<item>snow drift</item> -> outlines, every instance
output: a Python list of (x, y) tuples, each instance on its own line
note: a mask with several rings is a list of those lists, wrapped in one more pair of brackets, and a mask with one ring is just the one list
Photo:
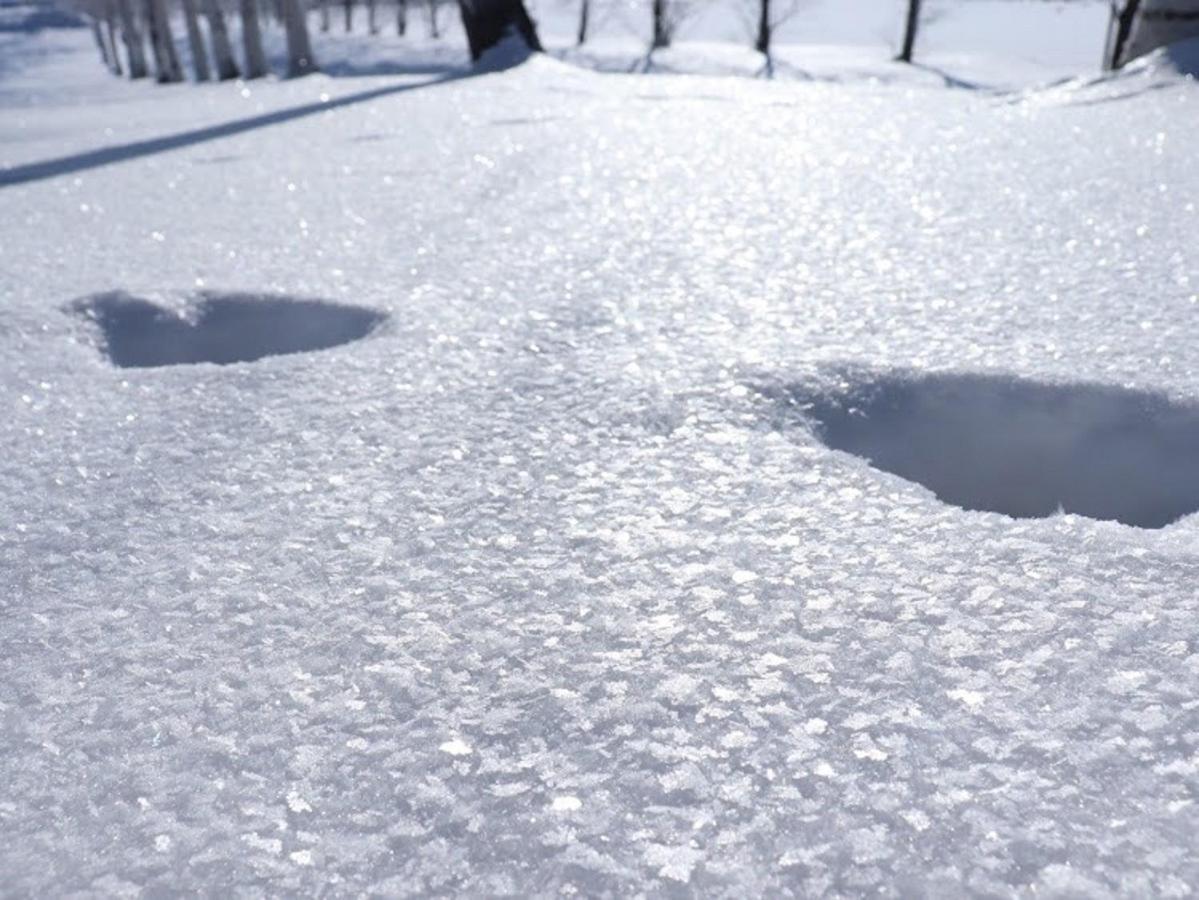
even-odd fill
[(1162, 77), (1180, 76), (1193, 79), (1199, 77), (1199, 37), (1193, 37), (1154, 50), (1128, 64), (1123, 71), (1129, 74)]

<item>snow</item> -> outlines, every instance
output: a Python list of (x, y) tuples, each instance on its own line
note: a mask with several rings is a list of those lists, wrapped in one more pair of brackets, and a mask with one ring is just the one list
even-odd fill
[[(11, 894), (501, 894), (602, 893), (1187, 896), (1196, 887), (1199, 516), (1150, 530), (1073, 514), (1022, 519), (965, 510), (836, 448), (786, 397), (826, 403), (924, 379), (1018, 379), (1040, 393), (1098, 384), (1187, 412), (1199, 402), (1196, 265), (1199, 118), (1193, 81), (1091, 83), (997, 85), (967, 53), (953, 77), (992, 85), (965, 91), (925, 77), (777, 80), (601, 74), (542, 57), (506, 72), (464, 78), (453, 61), (408, 72), (160, 89), (103, 77), (86, 29), (3, 35), (0, 87), (0, 384), (9, 404), (0, 433), (0, 784), (0, 869)], [(386, 319), (361, 340), (244, 362), (119, 368), (94, 323), (77, 311), (115, 293), (166, 309), (196, 310), (213, 296), (362, 308)]]
[(313, 300), (204, 292), (195, 297), (167, 298), (166, 306), (118, 292), (97, 295), (73, 306), (72, 310), (96, 326), (95, 341), (114, 365), (122, 367), (147, 367), (201, 363), (226, 364), (255, 361), (265, 356), (315, 351), (365, 338), (381, 325), (386, 317), (367, 309)]
[(1013, 517), (1039, 517), (1062, 511), (1148, 528), (1161, 528), (1199, 509), (1199, 474), (1193, 449), (1199, 445), (1199, 409), (1170, 405), (1154, 394), (1087, 385), (1051, 385), (1000, 377), (903, 374), (884, 377), (840, 398), (786, 396), (784, 400), (814, 420), (827, 444), (867, 459), (881, 469), (929, 487), (941, 499), (968, 509), (997, 511)]
[(1193, 79), (1199, 76), (1199, 38), (1191, 38), (1155, 50), (1129, 64), (1126, 68), (1129, 73), (1150, 76), (1175, 75)]

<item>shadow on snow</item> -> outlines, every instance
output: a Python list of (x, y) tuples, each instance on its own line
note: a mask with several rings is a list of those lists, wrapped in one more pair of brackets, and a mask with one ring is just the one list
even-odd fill
[(101, 148), (0, 170), (0, 188), (18, 185), (63, 175), (68, 175), (100, 167), (212, 141), (283, 123), (328, 111), (389, 96), (444, 84), (473, 76), (475, 71), (446, 71), (439, 77), (415, 84), (394, 85), (362, 91), (338, 98), (310, 103), (170, 135)]
[(1160, 528), (1199, 508), (1199, 408), (1171, 403), (1161, 395), (1098, 385), (1059, 385), (1009, 378), (960, 374), (907, 377), (884, 377), (835, 397), (805, 397), (794, 392), (789, 399), (816, 422), (820, 436), (828, 446), (863, 457), (877, 468), (926, 486), (941, 500), (966, 509), (993, 511), (1020, 518), (1049, 516), (1059, 511), (1146, 528)]
[(203, 292), (180, 313), (119, 291), (86, 297), (70, 305), (67, 310), (95, 322), (101, 331), (105, 354), (117, 367), (140, 368), (203, 363), (227, 364), (254, 361), (266, 356), (310, 352), (348, 343), (366, 337), (387, 317), (376, 310), (321, 301), (248, 294)]

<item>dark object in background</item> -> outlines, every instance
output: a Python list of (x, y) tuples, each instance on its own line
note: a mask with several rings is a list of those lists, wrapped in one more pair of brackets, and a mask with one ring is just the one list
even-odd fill
[(511, 33), (518, 36), (530, 51), (540, 52), (542, 48), (533, 22), (521, 0), (459, 0), (460, 13), (469, 44), (472, 60), (478, 61), (485, 52), (498, 44)]

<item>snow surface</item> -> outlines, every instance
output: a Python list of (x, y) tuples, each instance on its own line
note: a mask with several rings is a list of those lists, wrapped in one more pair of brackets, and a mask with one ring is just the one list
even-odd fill
[[(1197, 251), (1199, 93), (1182, 77), (1163, 90), (1076, 84), (1009, 95), (845, 78), (846, 83), (596, 74), (541, 57), (509, 72), (455, 78), (459, 70), (162, 89), (101, 74), (87, 30), (3, 36), (0, 113), (0, 379), (9, 412), (0, 428), (0, 869), (6, 894), (547, 894), (1191, 896), (1199, 882), (1199, 517), (1151, 531), (1072, 515), (1018, 520), (943, 504), (928, 490), (829, 447), (789, 397), (838, 398), (915, 372), (1020, 378), (1058, 390), (1083, 382), (1135, 388), (1189, 409), (1199, 402)], [(116, 368), (78, 306), (115, 292), (173, 309), (215, 292), (358, 305), (388, 317), (366, 340), (239, 364)]]

